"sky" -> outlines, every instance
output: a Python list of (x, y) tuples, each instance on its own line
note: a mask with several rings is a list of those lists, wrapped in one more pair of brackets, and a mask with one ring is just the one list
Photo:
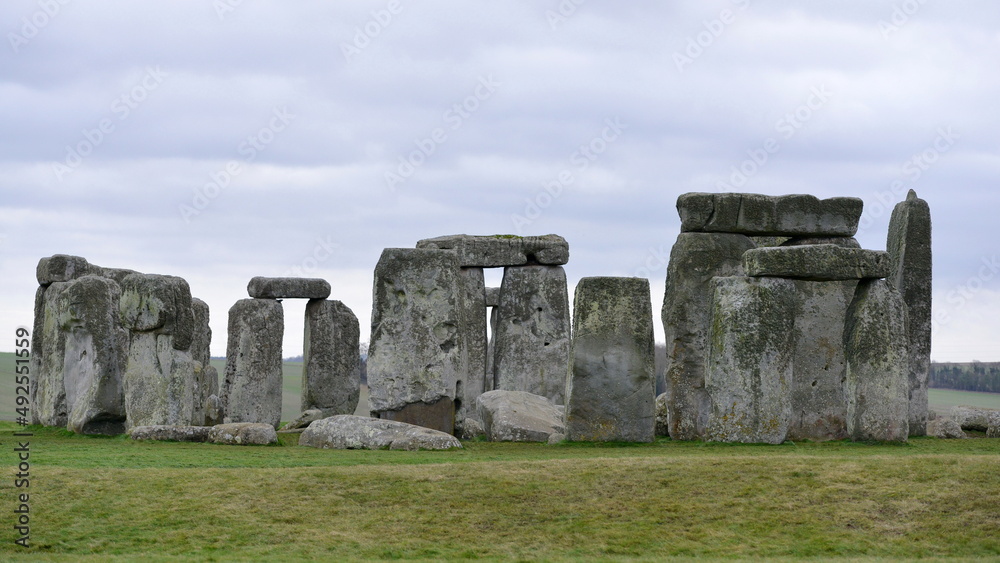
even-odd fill
[[(384, 247), (413, 247), (419, 239), (452, 234), (560, 234), (570, 243), (569, 290), (585, 276), (638, 276), (650, 279), (653, 312), (659, 324), (668, 253), (680, 229), (675, 200), (685, 192), (737, 192), (860, 197), (866, 202), (858, 237), (864, 248), (885, 249), (890, 209), (912, 189), (929, 202), (934, 220), (934, 361), (1000, 361), (1000, 250), (994, 228), (1000, 208), (1000, 72), (1000, 12), (994, 2), (925, 0), (810, 2), (735, 0), (612, 3), (595, 0), (405, 1), (174, 0), (170, 2), (5, 0), (0, 7), (0, 249), (0, 350), (13, 350), (15, 329), (31, 325), (37, 260), (58, 253), (84, 256), (97, 265), (181, 276), (211, 308), (212, 354), (224, 356), (228, 308), (247, 295), (246, 284), (254, 275), (323, 277), (360, 319), (363, 342), (369, 335), (373, 270)], [(284, 356), (301, 355), (304, 302), (285, 300)], [(488, 270), (487, 285), (500, 285), (501, 270)]]

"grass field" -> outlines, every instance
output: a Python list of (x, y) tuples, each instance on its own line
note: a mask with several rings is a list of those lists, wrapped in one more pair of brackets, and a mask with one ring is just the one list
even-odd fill
[(666, 439), (647, 445), (556, 445), (467, 442), (464, 450), (441, 452), (337, 451), (297, 447), (295, 436), (283, 435), (280, 447), (241, 447), (176, 443), (137, 443), (124, 438), (84, 437), (53, 429), (31, 429), (30, 550), (15, 546), (12, 423), (2, 423), (0, 464), (9, 468), (0, 484), (0, 560), (83, 561), (454, 559), (584, 560), (658, 560), (672, 556), (763, 558), (1000, 558), (1000, 439), (947, 441), (921, 437), (904, 446), (835, 443), (744, 446), (674, 442)]

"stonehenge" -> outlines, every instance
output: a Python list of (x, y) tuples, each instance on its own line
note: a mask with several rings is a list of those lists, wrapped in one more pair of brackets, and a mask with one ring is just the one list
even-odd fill
[[(285, 427), (302, 431), (301, 444), (324, 448), (460, 448), (456, 438), (550, 442), (569, 441), (649, 442), (662, 435), (678, 440), (779, 444), (789, 440), (841, 440), (899, 442), (928, 433), (927, 384), (930, 356), (931, 224), (929, 206), (912, 191), (893, 211), (885, 251), (863, 249), (855, 238), (863, 206), (859, 198), (689, 193), (677, 198), (680, 227), (667, 267), (661, 316), (666, 340), (665, 393), (657, 396), (649, 279), (600, 276), (580, 278), (570, 305), (567, 274), (569, 244), (561, 236), (453, 235), (419, 240), (413, 248), (384, 248), (373, 273), (371, 327), (367, 364), (369, 417), (353, 417), (360, 398), (360, 324), (350, 307), (331, 298), (331, 284), (323, 279), (253, 277), (246, 294), (229, 309), (224, 374), (211, 365), (209, 308), (181, 278), (97, 266), (78, 256), (56, 255), (38, 261), (32, 353), (32, 422), (88, 434), (133, 434), (141, 439), (209, 440), (224, 443), (268, 443), (281, 422), (283, 299), (305, 299), (301, 413)], [(485, 268), (503, 268), (501, 287), (486, 287)], [(996, 420), (982, 426), (996, 434)]]

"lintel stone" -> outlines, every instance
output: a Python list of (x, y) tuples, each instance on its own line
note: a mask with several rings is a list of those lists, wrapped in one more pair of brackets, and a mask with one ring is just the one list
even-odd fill
[(326, 299), (331, 293), (331, 286), (326, 280), (315, 278), (274, 278), (257, 276), (251, 279), (247, 287), (249, 296), (254, 298), (275, 299), (291, 298), (314, 299)]
[(499, 267), (516, 266), (534, 263), (544, 265), (565, 265), (569, 259), (569, 245), (563, 237), (551, 234), (542, 236), (493, 235), (489, 236), (457, 235), (443, 236), (419, 241), (415, 247), (422, 249), (431, 249), (452, 250), (457, 253), (461, 267)]
[(743, 256), (743, 265), (746, 275), (754, 277), (776, 277), (817, 281), (833, 281), (859, 279), (886, 278), (890, 272), (890, 263), (888, 254), (883, 251), (849, 248), (833, 244), (761, 248), (748, 250)]
[(677, 207), (682, 223), (682, 232), (721, 232), (745, 234), (749, 236), (845, 236), (850, 237), (856, 234), (864, 202), (858, 198), (840, 197), (821, 200), (811, 195), (769, 196), (758, 194), (722, 193), (688, 193), (680, 196), (677, 202)]

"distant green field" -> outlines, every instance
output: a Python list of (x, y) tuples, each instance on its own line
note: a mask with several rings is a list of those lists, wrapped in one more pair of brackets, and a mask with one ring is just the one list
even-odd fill
[[(288, 421), (300, 415), (301, 377), (303, 364), (299, 362), (284, 362), (283, 370), (282, 421)], [(15, 362), (16, 356), (12, 353), (0, 353), (0, 420), (7, 421), (14, 421), (16, 417), (15, 408)], [(361, 399), (356, 414), (368, 416), (366, 389), (363, 386)], [(213, 359), (211, 363), (219, 371), (220, 383), (225, 371), (225, 361)]]
[(945, 414), (954, 406), (959, 405), (963, 405), (987, 408), (1000, 409), (1000, 394), (996, 393), (987, 393), (962, 391), (943, 389), (929, 389), (929, 408), (936, 411), (941, 414)]

